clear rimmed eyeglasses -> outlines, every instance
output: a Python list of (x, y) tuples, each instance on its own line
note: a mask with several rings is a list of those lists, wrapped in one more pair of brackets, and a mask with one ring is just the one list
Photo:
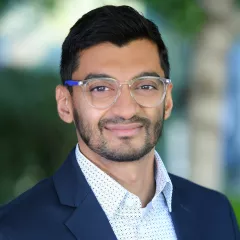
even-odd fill
[(171, 80), (166, 78), (151, 76), (144, 76), (142, 77), (136, 78), (123, 83), (119, 83), (116, 79), (104, 77), (87, 79), (88, 80), (66, 80), (64, 84), (66, 86), (79, 86), (83, 87), (84, 96), (89, 105), (96, 108), (101, 109), (107, 108), (114, 104), (117, 100), (121, 93), (122, 87), (124, 85), (129, 85), (130, 93), (133, 99), (140, 105), (144, 107), (156, 107), (162, 103), (166, 95), (167, 86), (171, 83)]

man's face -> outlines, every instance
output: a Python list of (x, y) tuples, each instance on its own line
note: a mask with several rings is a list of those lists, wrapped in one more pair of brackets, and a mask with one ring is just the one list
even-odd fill
[[(84, 154), (84, 150), (91, 151), (104, 158), (114, 161), (130, 161), (139, 160), (153, 149), (162, 131), (165, 110), (164, 107), (167, 101), (171, 101), (171, 86), (167, 93), (166, 100), (159, 106), (150, 108), (140, 106), (131, 96), (128, 85), (123, 85), (121, 94), (116, 102), (111, 106), (105, 109), (98, 109), (89, 105), (84, 97), (82, 87), (73, 87), (72, 104), (72, 113), (78, 135), (79, 145)], [(85, 79), (88, 74), (104, 74), (117, 80), (121, 83), (125, 82), (135, 77), (144, 72), (152, 72), (156, 73), (160, 76), (164, 77), (164, 73), (160, 65), (160, 61), (157, 46), (148, 40), (135, 40), (122, 47), (119, 47), (110, 43), (103, 43), (95, 46), (83, 51), (80, 56), (80, 63), (78, 69), (73, 73), (72, 80), (80, 80)]]

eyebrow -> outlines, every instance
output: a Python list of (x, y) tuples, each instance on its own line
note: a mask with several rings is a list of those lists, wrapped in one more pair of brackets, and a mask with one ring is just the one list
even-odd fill
[(86, 80), (94, 78), (115, 78), (107, 74), (99, 73), (90, 73), (83, 79)]
[(158, 73), (154, 72), (141, 72), (141, 73), (135, 76), (134, 78), (138, 78), (147, 76), (160, 77), (160, 75)]
[[(116, 78), (112, 76), (107, 74), (101, 73), (90, 73), (83, 79), (86, 80), (94, 78), (111, 78), (115, 79)], [(157, 73), (152, 71), (148, 72), (142, 72), (139, 74), (138, 74), (131, 79), (134, 79), (147, 76), (159, 77), (161, 76)]]

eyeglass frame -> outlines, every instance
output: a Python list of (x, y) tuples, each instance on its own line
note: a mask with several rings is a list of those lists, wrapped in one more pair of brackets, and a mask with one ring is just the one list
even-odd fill
[(159, 106), (163, 101), (166, 95), (167, 90), (167, 86), (172, 83), (171, 79), (166, 78), (162, 77), (152, 76), (141, 76), (143, 77), (139, 77), (131, 79), (125, 82), (121, 83), (116, 79), (109, 77), (102, 77), (94, 78), (96, 77), (86, 79), (84, 80), (65, 80), (63, 85), (66, 86), (70, 87), (77, 86), (84, 86), (84, 89), (87, 83), (92, 81), (95, 80), (112, 80), (118, 83), (118, 87), (116, 96), (114, 101), (109, 105), (105, 107), (97, 107), (93, 105), (88, 101), (86, 96), (85, 93), (87, 91), (83, 91), (84, 93), (84, 97), (88, 104), (93, 107), (99, 109), (105, 109), (110, 107), (115, 104), (120, 95), (121, 95), (122, 85), (128, 85), (129, 87), (131, 97), (136, 101), (136, 103), (144, 107), (147, 107), (141, 104), (135, 99), (134, 94), (132, 94), (131, 87), (131, 82), (134, 82), (138, 80), (144, 79), (148, 77), (152, 78), (153, 79), (157, 79), (163, 82), (164, 86), (164, 92), (162, 97), (159, 103), (155, 106), (148, 107), (149, 108)]

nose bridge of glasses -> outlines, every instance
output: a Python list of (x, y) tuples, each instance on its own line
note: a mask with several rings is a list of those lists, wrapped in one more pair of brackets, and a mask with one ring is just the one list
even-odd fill
[(126, 82), (119, 83), (118, 87), (119, 85), (119, 87), (116, 99), (116, 102), (120, 96), (121, 94), (122, 96), (122, 91), (123, 85), (127, 85), (128, 89), (128, 93), (133, 100), (136, 101), (132, 93), (131, 88), (131, 81), (124, 81)]
[(128, 85), (130, 89), (132, 82), (133, 81), (126, 81), (124, 82), (119, 82), (119, 87), (122, 87), (124, 85)]

